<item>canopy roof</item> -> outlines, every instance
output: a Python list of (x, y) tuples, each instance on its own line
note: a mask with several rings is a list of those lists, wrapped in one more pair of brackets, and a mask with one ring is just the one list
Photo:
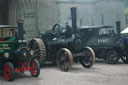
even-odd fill
[(126, 28), (122, 31), (121, 30), (121, 34), (128, 34), (128, 27)]
[(18, 26), (10, 25), (0, 25), (0, 29), (6, 28), (5, 29), (7, 28), (12, 29), (18, 28), (16, 27)]
[(109, 28), (113, 28), (113, 26), (105, 25), (101, 26), (83, 26), (79, 28), (82, 29), (98, 29)]

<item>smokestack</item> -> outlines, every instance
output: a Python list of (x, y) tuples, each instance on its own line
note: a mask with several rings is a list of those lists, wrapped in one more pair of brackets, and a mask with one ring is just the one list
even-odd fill
[(18, 27), (18, 34), (19, 40), (24, 40), (24, 32), (23, 25), (24, 21), (23, 20), (19, 20), (17, 21)]
[(117, 35), (120, 36), (120, 32), (121, 28), (120, 24), (121, 22), (120, 21), (116, 21), (116, 23)]
[(76, 33), (77, 31), (77, 8), (76, 7), (72, 7), (71, 10), (72, 23), (73, 32)]

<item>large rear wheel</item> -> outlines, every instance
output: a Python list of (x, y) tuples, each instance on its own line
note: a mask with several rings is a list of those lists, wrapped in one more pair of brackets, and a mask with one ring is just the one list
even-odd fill
[(95, 54), (92, 48), (88, 47), (84, 48), (82, 52), (82, 56), (79, 57), (81, 65), (86, 68), (90, 68), (95, 62)]
[(34, 51), (34, 57), (38, 60), (41, 65), (45, 62), (46, 58), (46, 47), (44, 41), (40, 39), (36, 38), (31, 40), (30, 39), (29, 45), (28, 45), (30, 49)]
[(13, 64), (11, 62), (7, 62), (4, 66), (4, 75), (6, 79), (6, 80), (10, 81), (14, 80), (14, 74), (15, 76), (14, 68)]
[(58, 67), (59, 65), (60, 69), (62, 69), (64, 71), (69, 71), (71, 69), (73, 60), (71, 52), (66, 48), (64, 48), (60, 49), (57, 53), (56, 59), (57, 65)]

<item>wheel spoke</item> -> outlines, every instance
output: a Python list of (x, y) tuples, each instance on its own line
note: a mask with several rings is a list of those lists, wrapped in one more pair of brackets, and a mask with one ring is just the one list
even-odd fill
[(35, 63), (34, 60), (31, 64), (31, 72), (32, 76), (35, 76), (37, 72), (37, 68)]
[[(88, 68), (92, 66), (94, 64), (95, 60), (95, 56), (94, 51), (90, 48), (89, 47), (84, 49), (83, 48), (82, 56), (80, 56), (80, 62), (83, 67), (87, 67)], [(84, 57), (83, 55), (84, 53), (85, 55)]]
[(12, 63), (8, 62), (7, 62), (4, 67), (4, 75), (6, 79), (6, 80), (10, 81), (14, 79), (14, 68)]
[(62, 69), (65, 71), (68, 71), (70, 68), (72, 64), (72, 56), (70, 52), (69, 51), (68, 52), (66, 48), (66, 50), (62, 49), (58, 51), (57, 56), (57, 65)]
[(111, 50), (107, 52), (106, 61), (107, 63), (112, 64), (116, 64), (118, 62), (119, 58), (118, 54), (117, 53), (115, 50)]

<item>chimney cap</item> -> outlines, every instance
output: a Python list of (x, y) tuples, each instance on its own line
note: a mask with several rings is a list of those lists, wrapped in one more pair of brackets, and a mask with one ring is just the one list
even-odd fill
[(73, 8), (78, 8), (76, 7), (70, 7)]
[(24, 20), (20, 19), (16, 21), (18, 22), (16, 23), (24, 23)]

